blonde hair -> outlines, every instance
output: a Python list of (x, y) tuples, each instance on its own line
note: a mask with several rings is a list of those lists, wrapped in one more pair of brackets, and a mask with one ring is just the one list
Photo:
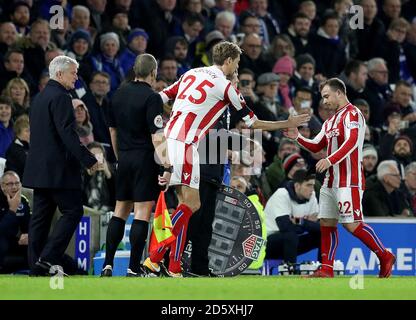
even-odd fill
[(18, 136), (21, 134), (24, 129), (29, 128), (30, 128), (29, 119), (29, 118), (26, 114), (22, 114), (24, 115), (19, 116), (14, 123), (13, 128), (15, 135)]
[(12, 85), (13, 86), (18, 86), (23, 87), (25, 91), (25, 95), (23, 103), (23, 107), (27, 108), (29, 106), (30, 100), (30, 90), (28, 85), (26, 81), (19, 77), (18, 77), (11, 79), (7, 84), (5, 90), (4, 88), (3, 94), (9, 97), (13, 102), (14, 103), (15, 102), (12, 97), (11, 92)]

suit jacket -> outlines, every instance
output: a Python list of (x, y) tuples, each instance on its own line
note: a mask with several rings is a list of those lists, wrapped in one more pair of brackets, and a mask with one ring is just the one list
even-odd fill
[(30, 148), (25, 166), (23, 183), (26, 187), (37, 188), (76, 189), (81, 188), (81, 164), (88, 168), (92, 167), (96, 161), (95, 157), (88, 151), (88, 149), (80, 144), (79, 138), (75, 130), (75, 120), (70, 93), (58, 82), (54, 80), (49, 80), (44, 90), (35, 98), (31, 107), (30, 116), (31, 131), (30, 144)]

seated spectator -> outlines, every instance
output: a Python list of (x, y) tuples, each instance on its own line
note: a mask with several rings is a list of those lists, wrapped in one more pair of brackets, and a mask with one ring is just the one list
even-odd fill
[(282, 138), (279, 143), (278, 152), (274, 155), (273, 162), (267, 167), (265, 172), (266, 176), (271, 188), (272, 192), (275, 192), (279, 186), (285, 179), (286, 175), (283, 166), (283, 160), (288, 156), (292, 154), (299, 153), (300, 149), (298, 145), (293, 141), (287, 138)]
[(411, 104), (412, 97), (413, 93), (412, 87), (407, 81), (400, 80), (396, 83), (391, 100), (385, 105), (384, 109), (386, 109), (395, 106), (399, 106), (401, 115), (403, 121), (408, 121), (410, 126), (416, 123), (416, 113), (413, 108)]
[(383, 159), (391, 159), (396, 161), (402, 178), (404, 178), (404, 168), (414, 160), (413, 153), (413, 143), (409, 137), (405, 135), (401, 135), (397, 137), (393, 137), (387, 134), (381, 139), (380, 152)]
[(29, 114), (30, 96), (30, 91), (28, 85), (24, 79), (20, 78), (13, 78), (7, 83), (6, 87), (3, 92), (3, 94), (11, 99), (13, 111), (12, 116), (13, 121), (17, 119), (21, 115), (25, 114), (27, 115)]
[(26, 71), (25, 66), (24, 56), (22, 51), (17, 49), (9, 49), (4, 56), (4, 60), (3, 65), (0, 66), (0, 77), (1, 75), (0, 84), (0, 91), (2, 91), (10, 80), (17, 77), (24, 79), (27, 83), (32, 94), (32, 95), (37, 92), (36, 84), (30, 74)]
[(117, 34), (119, 38), (120, 42), (120, 53), (126, 48), (127, 44), (127, 39), (131, 30), (129, 22), (129, 13), (126, 9), (122, 8), (118, 8), (111, 11), (111, 25), (105, 30), (108, 32), (113, 32)]
[(215, 30), (208, 33), (205, 38), (205, 42), (198, 45), (197, 48), (195, 59), (193, 60), (192, 67), (197, 67), (212, 66), (212, 49), (214, 45), (221, 41), (225, 40), (224, 35), (219, 31)]
[(369, 144), (364, 144), (363, 149), (363, 159), (362, 161), (364, 172), (365, 177), (367, 178), (371, 176), (376, 174), (376, 170), (378, 162), (378, 154), (376, 149), (373, 145)]
[(361, 112), (362, 113), (366, 123), (366, 128), (368, 128), (370, 137), (366, 137), (364, 141), (369, 142), (375, 145), (379, 144), (381, 130), (378, 128), (376, 128), (369, 124), (370, 122), (371, 114), (370, 107), (366, 100), (362, 99), (355, 99), (357, 100), (353, 100), (352, 104), (356, 106)]
[(15, 1), (10, 11), (10, 18), (11, 20), (15, 26), (16, 30), (20, 36), (24, 36), (28, 34), (30, 29), (30, 12), (31, 8), (30, 8), (29, 4), (24, 1)]
[(100, 143), (92, 142), (87, 147), (97, 158), (99, 162), (99, 167), (96, 171), (92, 172), (90, 170), (86, 170), (83, 175), (84, 195), (84, 204), (94, 209), (104, 212), (114, 210), (115, 204), (115, 184), (114, 169), (107, 161), (104, 149)]
[(318, 31), (316, 36), (313, 38), (312, 47), (313, 56), (316, 61), (316, 71), (318, 78), (330, 78), (339, 75), (345, 66), (346, 60), (346, 54), (345, 45), (339, 35), (339, 29), (340, 25), (337, 14), (333, 12), (328, 12), (322, 19), (321, 26)]
[(258, 97), (256, 93), (255, 94), (254, 89), (256, 85), (255, 78), (255, 74), (249, 69), (242, 69), (241, 71), (240, 69), (238, 76), (239, 80), (238, 85), (238, 89), (245, 99), (247, 104), (250, 108), (252, 108), (252, 104), (257, 102), (259, 98)]
[(401, 192), (404, 198), (407, 211), (403, 214), (406, 215), (406, 214), (410, 217), (416, 217), (416, 162), (413, 162), (405, 167), (405, 175), (404, 182), (401, 187)]
[(368, 70), (366, 65), (363, 61), (357, 60), (351, 60), (347, 62), (347, 63), (343, 71), (340, 76), (340, 79), (344, 81), (346, 86), (347, 94), (350, 101), (353, 101), (357, 99), (362, 98), (368, 76)]
[(149, 39), (147, 32), (143, 29), (139, 28), (134, 28), (136, 29), (131, 30), (128, 36), (127, 41), (127, 46), (121, 53), (119, 57), (120, 63), (124, 73), (126, 76), (132, 69), (137, 55), (145, 53), (147, 48), (147, 44)]
[(198, 43), (203, 42), (203, 33), (202, 33), (204, 26), (205, 21), (203, 15), (195, 13), (191, 13), (186, 15), (182, 21), (181, 28), (179, 28), (175, 31), (174, 35), (184, 37), (188, 43), (188, 47), (187, 60), (192, 62), (196, 55)]
[(185, 38), (180, 36), (175, 36), (169, 38), (166, 43), (166, 48), (165, 52), (170, 55), (171, 55), (176, 59), (178, 71), (177, 72), (177, 76), (178, 78), (187, 71), (191, 69), (191, 66), (187, 58), (188, 48), (188, 44)]
[(307, 87), (299, 87), (295, 92), (293, 100), (292, 98), (293, 104), (289, 109), (289, 113), (292, 114), (307, 114), (311, 115), (313, 114), (312, 103), (312, 91)]
[(234, 13), (232, 12), (227, 11), (223, 11), (219, 13), (218, 13), (215, 19), (215, 30), (216, 30), (220, 31), (223, 35), (226, 41), (228, 41), (236, 43), (237, 39), (233, 32), (236, 22), (236, 17)]
[(286, 55), (280, 58), (275, 64), (273, 68), (273, 72), (279, 76), (280, 82), (279, 80), (278, 97), (281, 105), (288, 109), (293, 106), (292, 97), (292, 89), (290, 85), (289, 81), (293, 74), (294, 68), (294, 63), (293, 59)]
[(178, 64), (175, 58), (171, 55), (166, 56), (160, 60), (159, 65), (159, 75), (163, 77), (168, 83), (170, 85), (174, 83), (177, 79), (178, 69)]
[(14, 141), (9, 147), (6, 152), (6, 171), (13, 171), (17, 173), (19, 177), (23, 178), (24, 169), (27, 155), (29, 150), (30, 130), (29, 119), (27, 115), (22, 115), (15, 121), (14, 126), (14, 131), (16, 139)]
[(90, 64), (89, 65), (90, 54), (92, 50), (92, 40), (89, 32), (83, 29), (77, 29), (72, 35), (69, 40), (67, 44), (67, 49), (64, 54), (75, 59), (79, 64), (78, 75), (85, 79), (89, 79), (91, 72), (92, 72)]
[(82, 29), (86, 31), (90, 34), (92, 39), (95, 39), (97, 32), (95, 28), (91, 26), (91, 19), (90, 10), (86, 7), (82, 5), (77, 5), (72, 8), (72, 10), (71, 23), (69, 33), (73, 33), (80, 29)]
[(28, 229), (30, 217), (30, 210), (29, 203), (26, 197), (21, 194), (21, 183), (18, 175), (12, 171), (7, 171), (2, 176), (0, 180), (1, 187), (0, 198), (0, 273), (9, 273), (28, 268), (27, 248), (28, 244)]
[(296, 13), (293, 17), (290, 25), (287, 32), (293, 43), (294, 44), (296, 56), (303, 54), (311, 54), (311, 36), (310, 31), (311, 25), (311, 21), (308, 16), (303, 13)]
[(262, 39), (257, 34), (253, 33), (245, 36), (241, 45), (243, 52), (240, 61), (239, 65), (239, 69), (247, 68), (251, 70), (257, 75), (270, 71), (270, 67), (262, 55), (262, 49), (263, 51), (262, 43)]
[(105, 72), (109, 74), (111, 79), (110, 96), (118, 87), (123, 80), (125, 76), (123, 69), (121, 67), (120, 61), (117, 57), (120, 45), (118, 35), (113, 32), (109, 32), (100, 36), (100, 52), (96, 55), (91, 58), (92, 63), (92, 67), (94, 71), (100, 71)]
[(8, 149), (14, 138), (13, 128), (11, 119), (12, 113), (12, 102), (10, 98), (6, 96), (0, 96), (0, 158), (5, 158), (6, 150)]
[(3, 22), (1, 23), (0, 24), (0, 58), (3, 59), (4, 55), (9, 49), (11, 47), (15, 45), (17, 38), (17, 32), (12, 22)]
[(295, 48), (289, 36), (285, 34), (278, 34), (273, 40), (271, 44), (267, 50), (264, 55), (264, 59), (268, 66), (268, 70), (271, 70), (274, 66), (277, 60), (284, 56), (288, 56), (294, 59), (295, 55)]
[[(317, 216), (319, 211), (318, 202), (314, 192), (315, 176), (309, 173), (305, 170), (298, 170), (295, 174), (292, 181), (286, 187), (278, 189), (272, 196), (267, 203), (265, 209), (267, 237), (266, 255), (266, 259), (281, 259), (288, 263), (292, 264), (296, 263), (297, 256), (316, 248), (320, 249), (320, 227), (317, 221)], [(318, 260), (320, 255), (318, 252)]]
[(385, 160), (380, 163), (377, 168), (377, 175), (367, 180), (367, 186), (364, 192), (362, 201), (363, 207), (363, 212), (365, 216), (394, 216), (401, 215), (405, 209), (404, 203), (399, 191), (401, 180), (401, 176), (395, 160)]
[(335, 110), (332, 109), (325, 105), (323, 100), (322, 98), (319, 102), (316, 114), (313, 115), (309, 123), (311, 130), (312, 135), (314, 136), (318, 134), (321, 130), (323, 124), (326, 120), (330, 118), (335, 114)]
[(76, 123), (76, 127), (75, 129), (79, 137), (82, 144), (86, 146), (94, 141), (93, 129), (87, 107), (83, 101), (78, 99), (72, 99), (72, 104), (73, 104)]
[(303, 54), (296, 57), (296, 69), (290, 81), (291, 87), (295, 90), (301, 87), (308, 87), (312, 91), (313, 95), (313, 102), (312, 106), (314, 110), (317, 110), (320, 99), (319, 84), (314, 78), (315, 72), (315, 59), (309, 54)]
[(279, 187), (283, 187), (293, 179), (294, 175), (297, 171), (302, 169), (307, 170), (307, 165), (305, 159), (299, 153), (295, 153), (286, 156), (283, 161), (283, 168), (285, 172), (285, 179), (280, 183)]

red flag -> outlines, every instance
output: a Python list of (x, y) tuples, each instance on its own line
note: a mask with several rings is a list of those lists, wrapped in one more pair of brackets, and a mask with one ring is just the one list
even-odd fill
[(151, 234), (150, 242), (149, 247), (149, 253), (157, 251), (164, 247), (169, 245), (174, 241), (176, 237), (172, 234), (172, 224), (169, 213), (166, 206), (165, 200), (164, 191), (162, 191), (159, 196), (156, 207), (154, 215), (153, 226)]

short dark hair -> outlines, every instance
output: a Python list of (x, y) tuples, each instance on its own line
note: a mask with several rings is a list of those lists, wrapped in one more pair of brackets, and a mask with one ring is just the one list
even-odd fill
[(23, 51), (19, 49), (15, 48), (10, 48), (4, 55), (4, 61), (9, 61), (10, 57), (13, 53), (15, 53), (19, 54), (24, 55)]
[(185, 17), (183, 21), (183, 22), (188, 24), (189, 26), (193, 25), (198, 22), (202, 25), (204, 25), (205, 20), (201, 13), (187, 13)]
[(292, 180), (296, 183), (302, 183), (316, 178), (315, 174), (312, 173), (304, 169), (298, 169), (293, 175), (293, 176)]
[(239, 75), (246, 74), (247, 74), (251, 75), (254, 80), (255, 78), (255, 73), (250, 69), (248, 68), (244, 68), (239, 71)]
[(222, 42), (217, 43), (213, 48), (212, 58), (214, 63), (217, 65), (223, 65), (225, 60), (228, 58), (235, 59), (242, 53), (241, 49), (237, 44), (230, 42), (226, 41), (222, 41)]
[(298, 92), (304, 92), (309, 93), (313, 98), (313, 92), (310, 88), (305, 86), (300, 86), (302, 87), (297, 88), (295, 92), (295, 96), (296, 96)]
[(10, 97), (3, 95), (1, 95), (0, 98), (0, 104), (8, 105), (8, 106), (12, 107), (13, 103)]
[(345, 71), (344, 71), (346, 76), (349, 77), (351, 73), (357, 73), (359, 70), (361, 66), (366, 66), (366, 64), (362, 61), (353, 59), (348, 61), (345, 67)]
[(404, 80), (398, 80), (395, 84), (395, 88), (396, 88), (400, 86), (404, 86), (410, 88), (411, 88), (411, 84)]
[(91, 79), (91, 83), (96, 76), (100, 76), (104, 77), (110, 81), (111, 81), (111, 77), (110, 76), (107, 72), (101, 71), (94, 71), (92, 74)]
[(353, 101), (353, 105), (358, 106), (365, 106), (369, 108), (369, 106), (368, 102), (364, 99), (356, 99)]
[(338, 78), (330, 78), (320, 83), (319, 89), (321, 93), (323, 89), (323, 88), (328, 85), (333, 91), (340, 90), (345, 96), (346, 94), (346, 87), (344, 82)]
[(310, 20), (310, 19), (305, 13), (301, 12), (299, 12), (295, 13), (292, 17), (292, 21), (290, 22), (295, 23), (297, 19), (306, 19)]
[(327, 10), (324, 14), (321, 21), (321, 26), (325, 26), (325, 25), (329, 19), (330, 21), (331, 19), (336, 20), (338, 21), (338, 25), (340, 23), (338, 15), (335, 11), (331, 9), (332, 10)]

